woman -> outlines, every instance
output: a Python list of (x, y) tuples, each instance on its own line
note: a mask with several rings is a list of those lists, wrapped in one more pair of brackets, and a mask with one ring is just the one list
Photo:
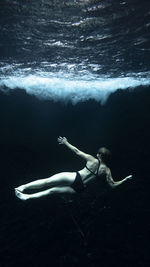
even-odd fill
[[(86, 166), (81, 170), (77, 172), (64, 172), (56, 174), (48, 178), (44, 179), (40, 179), (30, 183), (22, 185), (15, 189), (15, 193), (17, 197), (23, 200), (39, 198), (45, 196), (57, 193), (78, 193), (83, 192), (86, 184), (93, 179), (101, 179), (101, 176), (105, 176), (106, 181), (110, 187), (114, 188), (120, 185), (127, 180), (132, 178), (132, 175), (127, 176), (127, 177), (120, 181), (115, 182), (112, 177), (110, 169), (106, 165), (106, 158), (110, 155), (110, 151), (104, 147), (99, 149), (97, 153), (96, 158), (79, 150), (79, 149), (69, 143), (65, 137), (58, 137), (58, 143), (65, 145), (75, 153), (86, 161)], [(24, 190), (29, 189), (37, 189), (45, 187), (46, 186), (49, 188), (47, 189), (36, 193), (28, 194), (23, 193)]]

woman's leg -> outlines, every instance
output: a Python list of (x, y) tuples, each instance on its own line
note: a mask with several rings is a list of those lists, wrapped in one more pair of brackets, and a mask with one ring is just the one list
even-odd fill
[(16, 188), (15, 191), (16, 196), (22, 200), (34, 199), (38, 198), (52, 194), (58, 194), (67, 193), (74, 194), (75, 192), (76, 191), (72, 188), (68, 186), (63, 186), (65, 187), (55, 187), (45, 190), (44, 191), (32, 194), (25, 194), (21, 192), (19, 192)]
[(63, 173), (56, 174), (48, 178), (42, 179), (37, 180), (20, 186), (16, 188), (18, 190), (22, 192), (26, 189), (37, 189), (41, 188), (45, 186), (49, 187), (60, 186), (70, 186), (73, 182), (75, 178), (76, 174), (75, 172), (61, 172)]

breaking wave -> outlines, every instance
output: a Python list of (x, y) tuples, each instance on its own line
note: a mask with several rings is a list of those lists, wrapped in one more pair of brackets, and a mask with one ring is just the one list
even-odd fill
[(70, 101), (74, 104), (92, 99), (101, 103), (104, 104), (110, 95), (119, 89), (123, 90), (128, 89), (132, 90), (140, 86), (146, 86), (150, 85), (150, 76), (148, 72), (147, 73), (129, 74), (124, 77), (110, 77), (106, 76), (100, 77), (97, 75), (87, 73), (84, 75), (74, 75), (60, 72), (56, 73), (37, 72), (33, 74), (25, 74), (21, 76), (17, 74), (1, 78), (0, 83), (0, 90), (6, 92), (16, 89), (24, 89), (29, 95), (34, 95), (40, 99), (50, 99), (54, 101), (62, 101), (66, 102)]

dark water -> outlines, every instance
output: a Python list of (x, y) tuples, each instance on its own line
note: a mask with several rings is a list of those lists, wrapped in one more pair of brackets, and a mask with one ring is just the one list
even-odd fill
[[(149, 69), (150, 55), (150, 14), (149, 1), (132, 0), (128, 1), (75, 1), (21, 0), (15, 1), (6, 0), (0, 2), (0, 134), (0, 159), (1, 165), (0, 208), (1, 215), (0, 250), (0, 266), (60, 266), (68, 266), (87, 265), (91, 267), (100, 266), (149, 266), (149, 191), (150, 129), (149, 125), (150, 117), (150, 73)], [(110, 165), (114, 179), (119, 179), (131, 173), (134, 177), (133, 181), (126, 183), (114, 192), (104, 193), (95, 186), (81, 195), (70, 197), (61, 198), (57, 196), (27, 202), (23, 202), (15, 198), (13, 188), (21, 184), (40, 178), (47, 177), (57, 172), (78, 170), (85, 164), (65, 148), (57, 145), (57, 137), (60, 135), (68, 137), (69, 141), (84, 151), (94, 155), (98, 147), (105, 145), (112, 151), (112, 161)]]

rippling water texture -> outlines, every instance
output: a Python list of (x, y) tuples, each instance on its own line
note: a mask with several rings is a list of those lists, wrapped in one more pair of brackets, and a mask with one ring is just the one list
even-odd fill
[[(150, 17), (149, 0), (42, 0), (0, 0), (0, 180), (0, 267), (16, 267), (20, 266), (35, 267), (75, 267), (79, 266), (100, 267), (149, 267), (149, 231), (150, 221), (149, 194), (150, 130), (149, 126), (150, 118)], [(80, 169), (84, 166), (82, 160), (77, 157), (63, 146), (57, 146), (57, 139), (59, 135), (66, 136), (71, 143), (86, 152), (94, 155), (99, 146), (107, 146), (112, 152), (111, 170), (114, 180), (119, 180), (132, 173), (134, 179), (122, 185), (116, 190), (104, 194), (104, 189), (97, 181), (81, 194), (62, 198), (54, 195), (34, 201), (24, 202), (16, 198), (13, 189), (18, 186), (37, 179), (47, 177), (62, 171), (75, 171)]]
[[(1, 3), (0, 14), (0, 69), (1, 87), (15, 88), (19, 86), (28, 92), (43, 96), (55, 98), (52, 87), (56, 83), (55, 94), (60, 96), (58, 78), (61, 85), (60, 90), (65, 91), (69, 84), (73, 83), (73, 89), (77, 80), (76, 96), (73, 92), (68, 91), (66, 97), (76, 102), (76, 99), (83, 100), (89, 98), (83, 95), (83, 90), (86, 89), (90, 98), (105, 100), (105, 95), (120, 88), (122, 89), (150, 83), (149, 60), (150, 62), (150, 41), (149, 37), (150, 27), (150, 18), (149, 1), (129, 0), (131, 1), (112, 1), (108, 0), (102, 1), (69, 1), (47, 0), (39, 1), (35, 0), (19, 1), (6, 0)], [(100, 90), (99, 93), (98, 87), (106, 91), (103, 98)], [(38, 88), (38, 83), (44, 87), (45, 93)], [(20, 80), (16, 81), (18, 77), (22, 77), (22, 86)], [(83, 84), (89, 82), (90, 89)], [(124, 81), (124, 77), (128, 77), (128, 82)], [(110, 78), (115, 79), (111, 85)], [(31, 75), (33, 75), (33, 81), (31, 84)], [(62, 92), (62, 99), (66, 98)], [(44, 77), (49, 78), (49, 82), (45, 79)], [(77, 97), (78, 93), (82, 97)], [(59, 100), (59, 96), (55, 97)]]

